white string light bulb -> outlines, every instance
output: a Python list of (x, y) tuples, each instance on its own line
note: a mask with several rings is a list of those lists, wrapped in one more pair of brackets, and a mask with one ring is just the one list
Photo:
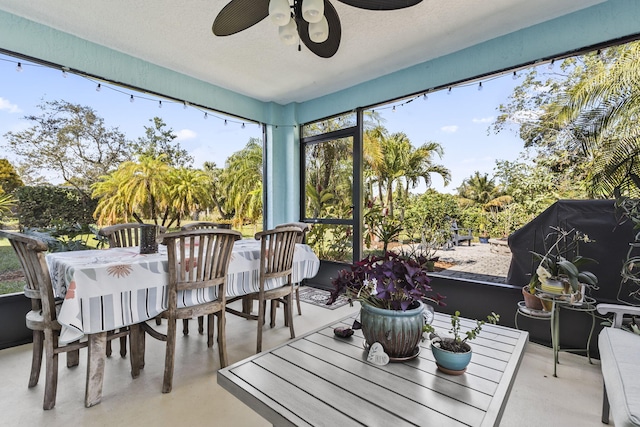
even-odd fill
[(130, 102), (133, 103), (134, 101), (134, 97), (132, 94), (130, 97)]
[(517, 73), (515, 72), (517, 71), (514, 71), (512, 77), (513, 80), (516, 80), (518, 77)]
[(22, 72), (23, 70), (22, 64), (19, 61), (16, 67), (16, 71), (18, 72)]
[(99, 82), (96, 87), (96, 91), (99, 92), (101, 91), (101, 85)]
[(245, 123), (242, 123), (241, 128), (244, 129), (245, 129)]
[(204, 114), (204, 118), (205, 120), (208, 119), (208, 114), (206, 111)]
[(158, 108), (162, 108), (162, 102), (160, 99), (159, 103)]
[(482, 83), (483, 82), (479, 82), (478, 89), (478, 91), (482, 91), (483, 88)]

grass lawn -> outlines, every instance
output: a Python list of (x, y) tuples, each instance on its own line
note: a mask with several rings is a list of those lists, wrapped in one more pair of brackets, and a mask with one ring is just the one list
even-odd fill
[[(0, 239), (0, 277), (9, 273), (21, 270), (21, 267), (18, 259), (12, 247), (7, 239)], [(22, 292), (25, 284), (24, 280), (19, 280), (10, 279), (6, 280), (0, 280), (0, 295), (9, 293)]]

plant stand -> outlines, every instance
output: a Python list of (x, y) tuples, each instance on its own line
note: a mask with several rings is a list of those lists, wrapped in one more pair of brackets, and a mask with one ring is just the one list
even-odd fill
[[(558, 355), (560, 351), (585, 352), (590, 364), (592, 363), (590, 356), (590, 344), (595, 326), (596, 299), (585, 296), (583, 302), (578, 304), (567, 301), (565, 295), (556, 295), (540, 292), (535, 295), (545, 301), (550, 301), (552, 305), (550, 320), (551, 332), (551, 336), (554, 358), (554, 363), (553, 376), (557, 378), (557, 366), (559, 362)], [(586, 344), (586, 348), (570, 349), (562, 349), (560, 345), (560, 314), (561, 308), (563, 309), (587, 313), (591, 316), (591, 327)]]

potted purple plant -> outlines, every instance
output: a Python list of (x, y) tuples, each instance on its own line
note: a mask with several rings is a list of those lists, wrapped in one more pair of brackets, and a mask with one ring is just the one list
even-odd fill
[(422, 329), (424, 322), (425, 302), (432, 302), (441, 305), (443, 297), (438, 294), (433, 295), (426, 267), (428, 261), (426, 257), (414, 257), (387, 252), (384, 256), (369, 256), (353, 264), (350, 269), (342, 269), (332, 283), (334, 288), (327, 304), (332, 304), (341, 294), (345, 294), (351, 303), (356, 299), (361, 305), (360, 321), (367, 346), (379, 341), (391, 360), (405, 360), (418, 355), (418, 344), (422, 338)]

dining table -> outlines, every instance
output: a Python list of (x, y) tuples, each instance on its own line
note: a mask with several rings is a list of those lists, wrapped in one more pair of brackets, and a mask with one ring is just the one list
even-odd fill
[[(56, 298), (63, 300), (57, 318), (61, 326), (60, 343), (65, 344), (87, 337), (89, 354), (85, 400), (85, 406), (89, 407), (101, 402), (107, 332), (153, 319), (167, 308), (168, 258), (166, 246), (160, 244), (157, 253), (141, 254), (138, 247), (115, 248), (52, 253), (45, 255)], [(260, 240), (243, 239), (235, 242), (228, 268), (226, 293), (228, 297), (242, 296), (259, 291), (260, 247)], [(319, 259), (308, 244), (296, 244), (292, 273), (292, 283), (299, 283), (316, 275), (320, 265)], [(217, 297), (213, 291), (191, 290), (179, 293), (179, 306), (189, 306), (211, 301)], [(284, 284), (283, 279), (266, 282), (265, 289), (271, 289)]]

